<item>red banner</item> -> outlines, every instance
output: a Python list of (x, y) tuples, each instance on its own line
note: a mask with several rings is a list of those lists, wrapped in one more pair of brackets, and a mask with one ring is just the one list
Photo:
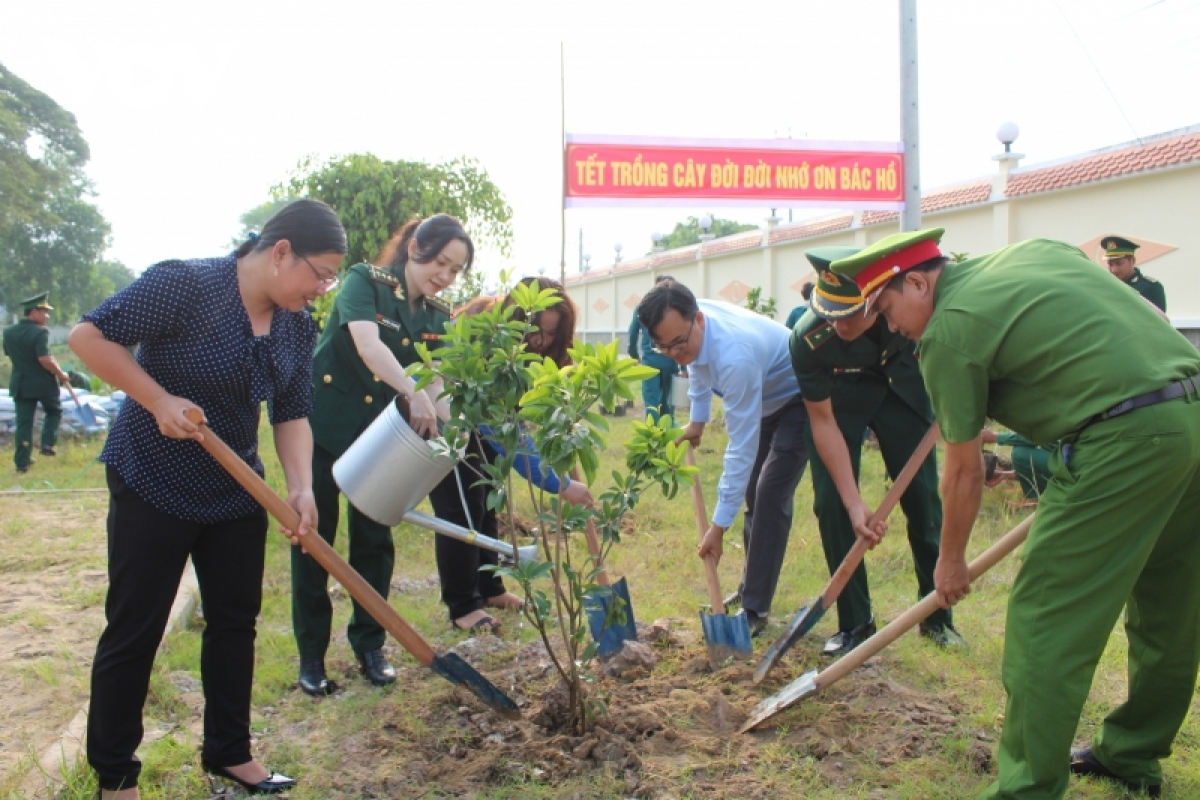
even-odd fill
[(568, 206), (597, 205), (696, 205), (698, 200), (733, 205), (810, 206), (897, 210), (903, 208), (904, 182), (902, 146), (898, 143), (857, 142), (853, 143), (807, 142), (792, 140), (714, 140), (636, 139), (629, 137), (572, 135), (567, 141), (565, 198)]

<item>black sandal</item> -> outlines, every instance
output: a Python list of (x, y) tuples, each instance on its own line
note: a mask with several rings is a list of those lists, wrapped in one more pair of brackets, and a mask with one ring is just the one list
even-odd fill
[(468, 627), (461, 626), (457, 620), (451, 620), (451, 625), (453, 629), (465, 632), (480, 632), (486, 628), (488, 632), (496, 633), (500, 630), (502, 626), (501, 622), (485, 612), (484, 616)]

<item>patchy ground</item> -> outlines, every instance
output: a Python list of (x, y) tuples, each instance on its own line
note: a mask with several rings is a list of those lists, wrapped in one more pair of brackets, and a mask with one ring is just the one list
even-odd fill
[(0, 699), (0, 783), (28, 756), (38, 754), (54, 743), (86, 701), (88, 676), (96, 641), (103, 624), (103, 599), (106, 586), (104, 520), (108, 496), (101, 494), (32, 494), (0, 497)]

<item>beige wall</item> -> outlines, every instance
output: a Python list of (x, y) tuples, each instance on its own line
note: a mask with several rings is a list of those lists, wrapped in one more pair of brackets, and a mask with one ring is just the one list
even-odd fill
[[(1200, 198), (1200, 164), (1191, 163), (1181, 167), (1125, 177), (1054, 192), (979, 204), (922, 216), (922, 226), (947, 228), (941, 247), (945, 253), (964, 252), (977, 257), (1009, 243), (1037, 237), (1054, 238), (1081, 245), (1105, 234), (1116, 233), (1176, 248), (1141, 265), (1145, 273), (1165, 283), (1169, 315), (1180, 329), (1200, 329), (1200, 219), (1196, 215), (1196, 198)], [(864, 227), (853, 227), (827, 235), (708, 257), (656, 269), (655, 274), (670, 274), (704, 297), (722, 300), (721, 290), (735, 283), (744, 291), (757, 286), (776, 299), (780, 322), (802, 298), (791, 285), (812, 272), (803, 251), (817, 246), (864, 246), (898, 230), (896, 223)], [(602, 276), (568, 286), (581, 308), (580, 330), (593, 339), (610, 339), (615, 331), (624, 336), (632, 311), (625, 303), (632, 294), (639, 297), (652, 286), (652, 272), (648, 269), (616, 275), (616, 308), (613, 304), (613, 277)], [(591, 306), (600, 296), (610, 306), (601, 312)]]

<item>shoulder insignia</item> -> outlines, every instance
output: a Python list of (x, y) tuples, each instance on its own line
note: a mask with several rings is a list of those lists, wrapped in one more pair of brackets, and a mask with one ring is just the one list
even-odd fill
[(388, 271), (372, 265), (367, 265), (368, 269), (368, 277), (377, 282), (383, 283), (390, 286), (399, 286), (400, 282), (395, 275)]
[(400, 331), (401, 327), (400, 323), (394, 320), (388, 318), (377, 312), (376, 319), (378, 324), (393, 331)]
[(450, 316), (452, 312), (452, 308), (450, 304), (441, 298), (436, 297), (426, 296), (425, 299), (426, 305), (435, 310), (440, 312), (446, 316)]
[(1141, 276), (1143, 279), (1151, 283), (1158, 283), (1159, 281), (1155, 278), (1151, 276), (1143, 274)]
[(834, 332), (828, 322), (824, 322), (803, 336), (804, 340), (811, 350), (815, 350), (824, 344), (829, 341)]

